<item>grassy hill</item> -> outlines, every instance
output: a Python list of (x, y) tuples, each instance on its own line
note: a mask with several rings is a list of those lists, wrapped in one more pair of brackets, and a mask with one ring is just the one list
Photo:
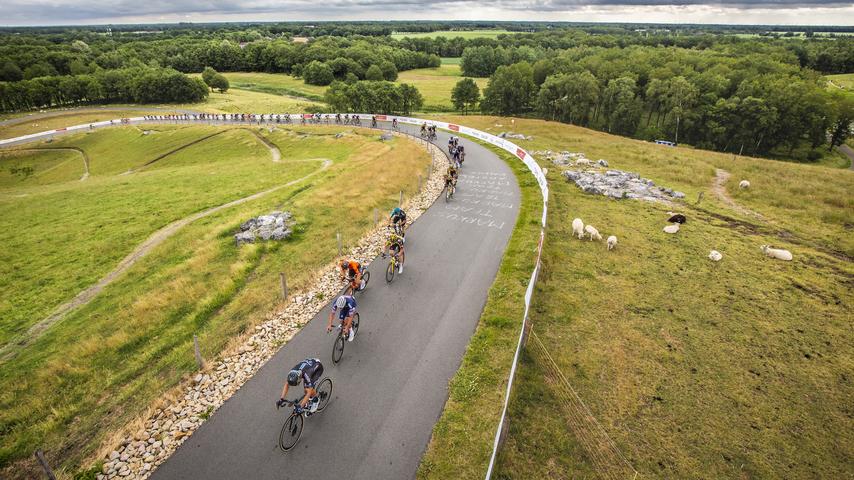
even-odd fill
[[(120, 127), (66, 137), (44, 146), (81, 148), (90, 158), (91, 176), (81, 182), (81, 159), (68, 151), (0, 151), (0, 223), (10, 234), (0, 241), (0, 290), (1, 346), (25, 334), (26, 328), (110, 270), (141, 241), (171, 221), (301, 178), (305, 180), (247, 202), (221, 210), (184, 226), (110, 284), (88, 304), (73, 311), (24, 348), (13, 348), (15, 355), (0, 362), (0, 478), (33, 478), (38, 475), (31, 453), (40, 447), (71, 472), (115, 429), (123, 426), (195, 367), (192, 352), (192, 335), (198, 335), (206, 358), (213, 358), (230, 340), (266, 317), (280, 302), (277, 276), (285, 264), (292, 292), (312, 281), (312, 272), (331, 261), (336, 253), (335, 230), (348, 242), (352, 242), (373, 224), (373, 208), (387, 209), (396, 204), (399, 190), (413, 190), (430, 157), (415, 143), (399, 139), (380, 143), (375, 132), (331, 127), (257, 129), (157, 126), (147, 135), (135, 127)], [(298, 221), (294, 236), (284, 243), (260, 243), (235, 247), (232, 235), (242, 221), (275, 210), (290, 210)], [(283, 158), (276, 164), (258, 134), (279, 148)], [(362, 187), (357, 191), (341, 193), (339, 185), (344, 176)], [(29, 176), (8, 173), (10, 166), (33, 167)], [(396, 158), (396, 169), (387, 169), (388, 154)], [(346, 132), (339, 140), (332, 133)], [(326, 159), (333, 164), (321, 170)]]
[[(854, 425), (851, 416), (854, 335), (851, 329), (854, 277), (854, 172), (655, 145), (546, 121), (516, 119), (512, 130), (534, 137), (518, 143), (530, 150), (583, 152), (592, 160), (606, 159), (612, 168), (634, 171), (655, 182), (687, 193), (687, 202), (675, 206), (587, 195), (560, 176), (560, 168), (540, 158), (548, 173), (551, 195), (542, 273), (534, 295), (531, 318), (535, 331), (566, 378), (633, 468), (647, 478), (843, 478), (852, 471)], [(593, 478), (608, 458), (582, 446), (594, 433), (577, 422), (578, 410), (569, 409), (543, 356), (528, 347), (511, 404), (509, 434), (499, 459), (497, 478)], [(436, 428), (423, 472), (458, 471), (477, 458), (453, 447), (465, 444), (483, 417), (497, 415), (489, 379), (470, 366), (500, 353), (482, 345), (470, 350), (451, 386), (470, 385), (465, 396), (452, 398), (455, 415), (446, 414)], [(572, 238), (570, 222), (576, 217), (619, 239), (617, 249), (608, 253), (604, 243)], [(510, 130), (510, 119), (490, 117), (451, 117), (453, 121), (497, 133)], [(673, 237), (662, 232), (671, 209), (685, 213), (689, 221)], [(765, 243), (794, 252), (794, 262), (783, 262), (765, 257), (759, 247)], [(443, 465), (440, 451), (453, 451), (454, 465)], [(724, 254), (719, 264), (706, 258), (712, 248)], [(752, 182), (749, 190), (737, 189), (741, 178)], [(732, 174), (724, 183), (719, 170)]]

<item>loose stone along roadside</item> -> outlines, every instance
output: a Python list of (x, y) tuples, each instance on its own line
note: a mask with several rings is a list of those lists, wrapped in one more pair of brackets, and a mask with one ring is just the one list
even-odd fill
[[(174, 389), (161, 404), (153, 408), (118, 437), (118, 441), (102, 449), (103, 467), (97, 476), (99, 480), (118, 478), (145, 479), (176, 450), (197, 428), (250, 378), (286, 343), (341, 290), (336, 264), (332, 262), (319, 273), (317, 282), (307, 291), (297, 293), (283, 310), (271, 314), (265, 322), (255, 327), (254, 332), (238, 347), (222, 355), (222, 359)], [(440, 149), (428, 142), (427, 147), (435, 161), (431, 175), (420, 192), (402, 205), (413, 222), (438, 198), (444, 188), (443, 173), (448, 165), (448, 159)], [(385, 239), (383, 226), (369, 232), (348, 252), (348, 257), (366, 263), (377, 256), (382, 250)]]
[(561, 175), (569, 181), (574, 183), (586, 193), (617, 199), (636, 199), (649, 201), (668, 202), (685, 198), (685, 193), (665, 187), (657, 186), (653, 181), (642, 177), (637, 173), (613, 169), (608, 169), (609, 164), (605, 159), (600, 159), (594, 162), (586, 158), (583, 153), (536, 151), (533, 155), (540, 155), (551, 161), (556, 166), (563, 169)]

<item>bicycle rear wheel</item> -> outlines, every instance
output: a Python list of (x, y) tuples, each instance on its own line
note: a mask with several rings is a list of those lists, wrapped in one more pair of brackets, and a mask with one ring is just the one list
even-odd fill
[(355, 334), (358, 334), (359, 324), (360, 320), (360, 316), (359, 313), (355, 313), (351, 324), (351, 328), (354, 329)]
[(333, 346), (332, 357), (333, 363), (337, 364), (341, 359), (343, 355), (345, 340), (343, 334), (343, 330), (344, 329), (340, 330), (338, 335)]
[(363, 291), (367, 286), (369, 282), (370, 276), (370, 272), (366, 271), (365, 270), (362, 274), (362, 281), (364, 282), (362, 287), (358, 291)]
[(393, 260), (389, 261), (385, 276), (387, 283), (391, 283), (393, 280), (395, 273), (395, 261), (392, 259)]
[(299, 439), (303, 430), (304, 422), (303, 416), (298, 414), (292, 413), (285, 422), (280, 433), (279, 445), (282, 450), (286, 452), (290, 450), (295, 446)]
[(322, 380), (318, 385), (317, 389), (317, 395), (319, 396), (320, 400), (318, 405), (317, 412), (323, 411), (326, 407), (331, 399), (333, 387), (333, 383), (331, 379), (327, 377)]

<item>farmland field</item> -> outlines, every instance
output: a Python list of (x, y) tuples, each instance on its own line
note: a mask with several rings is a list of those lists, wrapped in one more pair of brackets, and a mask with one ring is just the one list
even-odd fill
[[(463, 78), (459, 65), (444, 64), (437, 68), (416, 69), (399, 73), (398, 82), (407, 83), (415, 86), (420, 91), (424, 98), (424, 111), (454, 111), (451, 99), (451, 93), (457, 82)], [(482, 92), (488, 82), (487, 78), (476, 78), (475, 80)]]
[[(199, 336), (206, 358), (213, 358), (235, 337), (260, 321), (281, 302), (277, 294), (278, 272), (287, 264), (290, 288), (296, 292), (312, 281), (312, 272), (334, 259), (336, 229), (347, 243), (355, 241), (372, 223), (372, 210), (392, 208), (400, 189), (411, 192), (430, 157), (414, 143), (400, 138), (380, 143), (373, 131), (327, 127), (275, 129), (151, 125), (105, 129), (11, 150), (0, 150), (0, 222), (5, 230), (18, 232), (2, 240), (0, 286), (1, 346), (11, 353), (0, 361), (0, 429), (4, 434), (0, 454), (0, 477), (28, 475), (34, 448), (45, 448), (64, 460), (63, 469), (73, 472), (113, 430), (124, 425), (194, 368), (191, 343), (194, 334)], [(179, 229), (103, 289), (92, 301), (73, 311), (21, 348), (9, 344), (26, 336), (28, 328), (109, 271), (139, 243), (169, 223), (210, 208), (278, 187), (282, 188), (203, 217)], [(243, 220), (274, 210), (293, 211), (297, 222), (294, 235), (287, 241), (235, 246), (232, 235)], [(364, 188), (342, 192), (339, 186), (344, 176)], [(283, 157), (277, 163), (259, 136), (279, 148)], [(84, 168), (80, 151), (88, 156), (90, 175), (81, 181)], [(383, 160), (393, 153), (396, 169), (389, 169)]]
[[(577, 393), (641, 478), (844, 478), (851, 469), (854, 424), (847, 408), (854, 393), (851, 322), (854, 242), (850, 233), (854, 220), (854, 171), (741, 157), (690, 149), (664, 147), (552, 122), (516, 119), (513, 130), (534, 137), (518, 143), (529, 150), (584, 152), (589, 159), (607, 159), (611, 168), (629, 170), (687, 194), (688, 202), (674, 206), (586, 195), (560, 176), (560, 168), (539, 156), (540, 165), (548, 168), (551, 195), (542, 271), (531, 309), (532, 328)], [(499, 460), (497, 478), (593, 478), (602, 468), (603, 458), (582, 447), (592, 431), (576, 428), (578, 411), (566, 409), (542, 355), (532, 351), (529, 340), (509, 413), (510, 430)], [(437, 426), (420, 475), (428, 479), (469, 467), (470, 449), (459, 449), (482, 424), (480, 418), (494, 411), (490, 377), (475, 368), (490, 355), (483, 345), (473, 344), (452, 384), (450, 405)], [(607, 253), (604, 243), (573, 238), (569, 224), (575, 216), (597, 227), (603, 236), (617, 235), (617, 249)], [(509, 118), (468, 116), (443, 118), (493, 132), (508, 130)], [(676, 236), (662, 233), (670, 209), (682, 211), (689, 219)], [(763, 243), (793, 251), (795, 261), (783, 262), (765, 257), (759, 248)], [(724, 254), (719, 264), (706, 258), (712, 248)], [(732, 174), (726, 181), (717, 178), (716, 168)], [(750, 179), (750, 190), (738, 189), (740, 179)]]

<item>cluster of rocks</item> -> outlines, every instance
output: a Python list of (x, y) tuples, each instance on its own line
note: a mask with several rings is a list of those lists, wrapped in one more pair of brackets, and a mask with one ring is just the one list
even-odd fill
[(684, 193), (663, 187), (657, 187), (653, 181), (640, 177), (637, 173), (618, 170), (590, 171), (566, 170), (561, 174), (569, 181), (573, 182), (586, 193), (605, 196), (617, 199), (627, 198), (654, 201), (681, 199), (685, 197)]
[(577, 153), (565, 151), (559, 153), (550, 151), (537, 151), (532, 154), (544, 157), (557, 166), (562, 167), (578, 165), (579, 166), (590, 166), (594, 164), (607, 168), (609, 165), (607, 161), (603, 159), (600, 159), (594, 162), (586, 158), (584, 154), (579, 152)]
[(510, 132), (502, 132), (497, 135), (497, 136), (501, 138), (507, 138), (525, 140), (529, 140), (527, 141), (533, 140), (533, 136), (527, 136), (523, 134), (516, 133)]
[[(161, 464), (214, 412), (268, 361), (282, 345), (291, 339), (305, 323), (312, 319), (342, 288), (334, 261), (317, 273), (318, 280), (310, 290), (293, 296), (283, 310), (273, 313), (252, 331), (239, 346), (223, 354), (222, 358), (176, 389), (178, 393), (156, 408), (134, 428), (130, 428), (120, 441), (109, 448), (97, 479), (145, 479)], [(429, 149), (437, 164), (421, 192), (403, 204), (408, 217), (415, 221), (438, 197), (443, 189), (443, 174), (448, 164), (447, 158), (441, 150), (430, 144)], [(364, 264), (376, 257), (382, 250), (385, 240), (385, 230), (381, 227), (370, 231), (347, 255)]]
[(379, 136), (380, 141), (387, 141), (392, 139), (393, 137), (391, 133), (384, 133)]
[(291, 212), (274, 211), (269, 214), (250, 219), (240, 225), (240, 232), (234, 235), (235, 242), (238, 246), (244, 243), (253, 243), (257, 240), (283, 240), (288, 238), (292, 233), (292, 227), (294, 222)]

